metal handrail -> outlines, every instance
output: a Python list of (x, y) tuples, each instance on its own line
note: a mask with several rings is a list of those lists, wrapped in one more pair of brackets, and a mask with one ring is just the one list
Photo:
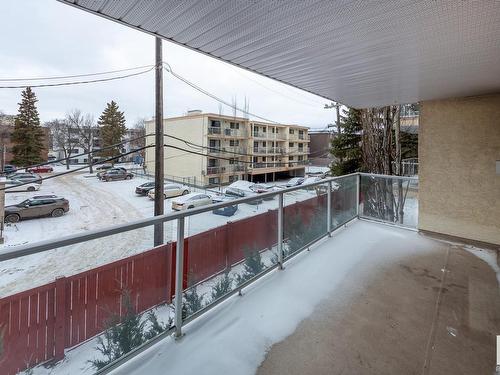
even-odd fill
[[(82, 233), (65, 236), (58, 239), (51, 239), (29, 244), (17, 246), (0, 253), (0, 262), (46, 251), (61, 247), (67, 246), (116, 234), (174, 220), (207, 212), (217, 209), (245, 203), (252, 201), (259, 198), (271, 198), (286, 193), (303, 189), (303, 186), (299, 185), (274, 192), (262, 193), (256, 196), (251, 196), (237, 199), (226, 202), (221, 202), (184, 211), (173, 212), (162, 215), (152, 217), (133, 221), (123, 224), (119, 224), (102, 229), (92, 230)], [(352, 174), (328, 178), (314, 183), (308, 184), (309, 187), (319, 186), (329, 181), (333, 181), (347, 177), (357, 175), (357, 172)]]

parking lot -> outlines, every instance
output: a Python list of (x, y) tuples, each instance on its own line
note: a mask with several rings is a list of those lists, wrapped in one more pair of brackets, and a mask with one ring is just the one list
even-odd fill
[[(0, 249), (49, 239), (114, 225), (152, 216), (154, 203), (146, 196), (135, 195), (135, 187), (148, 181), (146, 179), (135, 177), (131, 180), (103, 182), (85, 172), (77, 172), (44, 181), (39, 191), (6, 193), (6, 205), (19, 203), (32, 196), (53, 194), (68, 199), (71, 210), (61, 217), (48, 217), (24, 220), (14, 224), (6, 224), (4, 232), (5, 242)], [(17, 292), (33, 286), (53, 281), (56, 277), (70, 275), (135, 254), (153, 247), (153, 227), (145, 227), (137, 230), (50, 251), (4, 262), (0, 274), (0, 296)], [(186, 219), (186, 235), (192, 235), (220, 225), (269, 210), (277, 207), (278, 203), (277, 198), (257, 205), (242, 204), (232, 217), (221, 216), (208, 212)], [(315, 196), (314, 190), (301, 190), (285, 196), (285, 204)], [(165, 241), (175, 240), (176, 226), (174, 222), (167, 222), (165, 226)], [(165, 213), (171, 212), (171, 198), (165, 200)], [(55, 173), (63, 171), (63, 167), (58, 167)]]

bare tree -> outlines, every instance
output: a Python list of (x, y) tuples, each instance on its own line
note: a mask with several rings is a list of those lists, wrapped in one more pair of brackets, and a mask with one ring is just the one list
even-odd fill
[(78, 109), (74, 109), (67, 115), (67, 119), (71, 128), (75, 131), (78, 137), (78, 145), (83, 148), (85, 153), (87, 153), (87, 157), (89, 168), (89, 172), (93, 173), (94, 156), (93, 152), (98, 140), (98, 136), (99, 128), (92, 115), (90, 114), (84, 114)]
[(56, 119), (46, 123), (46, 125), (50, 130), (53, 139), (54, 145), (54, 149), (63, 153), (66, 163), (66, 169), (69, 169), (70, 162), (69, 158), (73, 149), (78, 146), (79, 143), (78, 134), (71, 128), (67, 119)]

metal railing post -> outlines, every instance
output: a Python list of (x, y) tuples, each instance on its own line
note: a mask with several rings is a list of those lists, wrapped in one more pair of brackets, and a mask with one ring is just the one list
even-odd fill
[(332, 182), (330, 181), (328, 182), (327, 201), (327, 211), (326, 209), (327, 215), (327, 230), (328, 236), (332, 237), (331, 236), (331, 223), (332, 219), (331, 214), (331, 202)]
[(278, 210), (278, 234), (277, 238), (278, 242), (278, 259), (279, 269), (282, 270), (283, 268), (283, 197), (284, 199), (283, 194), (282, 192), (278, 197), (278, 203), (279, 201)]
[(361, 174), (358, 173), (357, 175), (356, 182), (356, 215), (359, 219), (360, 214), (359, 210), (360, 200), (360, 188), (361, 178)]
[(177, 232), (176, 255), (176, 267), (175, 290), (175, 337), (179, 339), (182, 335), (182, 323), (183, 287), (183, 266), (184, 244), (184, 217), (182, 217), (177, 219)]

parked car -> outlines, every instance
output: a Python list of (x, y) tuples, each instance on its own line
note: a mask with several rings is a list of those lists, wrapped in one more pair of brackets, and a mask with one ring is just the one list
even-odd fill
[(13, 173), (17, 171), (17, 169), (16, 167), (12, 165), (6, 164), (5, 166), (4, 164), (3, 173), (5, 174), (9, 174)]
[(229, 185), (225, 190), (225, 194), (229, 196), (240, 197), (244, 197), (246, 196), (255, 194), (255, 192), (250, 188), (255, 184), (253, 183), (248, 181), (242, 180), (238, 180)]
[(146, 195), (148, 194), (150, 190), (154, 189), (155, 185), (155, 183), (153, 180), (152, 182), (148, 182), (140, 185), (135, 188), (135, 193), (139, 195)]
[(177, 198), (172, 201), (172, 210), (184, 210), (193, 208), (205, 205), (208, 205), (212, 203), (212, 199), (209, 195), (201, 193), (191, 193)]
[(297, 186), (302, 184), (305, 180), (305, 178), (303, 177), (294, 177), (287, 182), (286, 186), (289, 187)]
[(111, 170), (107, 172), (100, 179), (107, 182), (111, 181), (118, 180), (124, 180), (131, 179), (133, 178), (133, 174), (124, 170)]
[(107, 170), (112, 168), (114, 167), (110, 164), (103, 164), (96, 167), (97, 172), (98, 171), (102, 171)]
[(30, 168), (26, 171), (33, 173), (48, 173), (53, 172), (53, 168), (49, 165), (42, 165), (44, 166), (39, 166), (31, 168)]
[(39, 190), (41, 185), (37, 183), (28, 182), (28, 183), (23, 182), (18, 180), (11, 179), (7, 179), (5, 182), (5, 187), (8, 189), (4, 191), (7, 192), (12, 192), (31, 191), (35, 191)]
[(214, 214), (229, 217), (234, 215), (238, 209), (238, 205), (232, 205), (223, 208), (219, 208), (212, 211), (213, 213)]
[(40, 175), (34, 173), (28, 172), (16, 172), (12, 174), (7, 175), (9, 179), (17, 180), (23, 182), (31, 182), (40, 184), (42, 183), (42, 179)]
[(69, 202), (65, 198), (54, 196), (39, 196), (30, 198), (16, 205), (10, 205), (5, 207), (5, 222), (11, 223), (15, 223), (23, 219), (43, 217), (46, 216), (59, 217), (63, 215), (64, 213), (69, 211)]
[(110, 172), (115, 171), (122, 171), (127, 172), (127, 170), (125, 168), (121, 167), (116, 167), (108, 169), (104, 170), (101, 170), (101, 171), (96, 174), (98, 175), (96, 175), (98, 179), (103, 179), (103, 176)]
[[(177, 184), (168, 184), (164, 185), (164, 199), (175, 197), (183, 195), (186, 195), (190, 193), (189, 188), (185, 186)], [(148, 197), (153, 200), (155, 199), (155, 193), (154, 189), (151, 189), (148, 193)]]

